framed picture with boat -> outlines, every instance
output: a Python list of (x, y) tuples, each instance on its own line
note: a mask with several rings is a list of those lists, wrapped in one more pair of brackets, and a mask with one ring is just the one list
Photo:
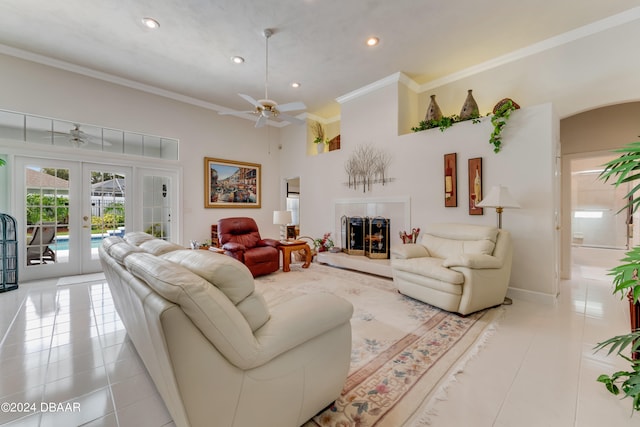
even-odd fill
[(261, 165), (259, 164), (205, 157), (204, 162), (205, 197), (204, 204), (205, 208), (261, 208)]

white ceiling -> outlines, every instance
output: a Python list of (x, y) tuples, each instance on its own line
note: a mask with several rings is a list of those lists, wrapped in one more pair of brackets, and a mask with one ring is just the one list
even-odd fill
[[(265, 40), (262, 34), (264, 28), (275, 29), (269, 41), (269, 97), (280, 103), (303, 101), (311, 113), (328, 118), (340, 113), (336, 98), (400, 71), (422, 84), (435, 80), (640, 5), (638, 0), (584, 0), (576, 1), (550, 0), (524, 1), (502, 0), (461, 0), (455, 1), (409, 0), (102, 0), (1, 0), (0, 5), (0, 51), (72, 69), (77, 66), (231, 109), (246, 110), (250, 105), (236, 94), (245, 93), (257, 99), (264, 97), (265, 63)], [(139, 21), (146, 16), (156, 18), (162, 26), (156, 31), (145, 29)], [(372, 48), (365, 47), (365, 39), (373, 35), (381, 39), (379, 46)], [(235, 65), (229, 60), (234, 54), (246, 58), (245, 64)], [(292, 81), (301, 82), (301, 88), (294, 89), (289, 86)]]

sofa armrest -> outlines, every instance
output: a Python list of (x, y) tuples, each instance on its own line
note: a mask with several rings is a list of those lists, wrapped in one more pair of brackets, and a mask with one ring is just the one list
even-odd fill
[(404, 244), (400, 246), (392, 248), (392, 254), (394, 258), (401, 259), (406, 259), (422, 257), (428, 257), (430, 256), (429, 252), (426, 247), (420, 244), (411, 243), (407, 244)]
[(281, 243), (277, 240), (268, 238), (266, 239), (262, 239), (255, 245), (258, 246), (271, 246), (277, 248), (280, 244)]
[(226, 242), (222, 247), (222, 249), (232, 252), (243, 251), (247, 250), (245, 246), (239, 243), (235, 242)]
[(502, 259), (486, 254), (459, 254), (453, 257), (450, 257), (444, 260), (442, 265), (447, 268), (452, 267), (465, 267), (473, 269), (500, 269), (503, 265)]
[(270, 319), (260, 328), (254, 334), (258, 344), (259, 353), (253, 361), (252, 365), (244, 368), (259, 366), (280, 355), (312, 339), (349, 322), (353, 313), (353, 305), (344, 299), (328, 293), (319, 293), (300, 296), (277, 305), (270, 307)]

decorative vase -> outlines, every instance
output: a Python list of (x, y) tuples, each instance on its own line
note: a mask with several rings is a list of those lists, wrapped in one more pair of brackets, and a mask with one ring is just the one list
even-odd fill
[(459, 115), (460, 120), (467, 120), (479, 116), (479, 111), (478, 106), (472, 94), (472, 90), (468, 90), (468, 94)]
[(505, 98), (501, 100), (494, 106), (494, 107), (492, 111), (494, 115), (505, 103), (509, 102), (510, 100), (515, 109), (520, 109), (520, 107), (516, 102), (509, 98)]
[(316, 143), (317, 149), (317, 153), (320, 154), (324, 152), (325, 150), (325, 145), (327, 145), (323, 142), (318, 142), (320, 143)]
[(436, 121), (441, 119), (442, 117), (442, 113), (435, 99), (435, 95), (430, 95), (431, 100), (426, 113), (425, 117), (425, 121), (436, 120)]

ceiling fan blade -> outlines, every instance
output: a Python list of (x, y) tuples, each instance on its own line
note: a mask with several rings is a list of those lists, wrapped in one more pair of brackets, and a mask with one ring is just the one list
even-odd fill
[(286, 121), (293, 124), (304, 124), (307, 122), (306, 121), (290, 115), (280, 113), (278, 116), (279, 119)]
[(278, 111), (282, 112), (289, 111), (304, 110), (306, 109), (306, 105), (302, 102), (293, 102), (284, 104), (277, 106)]
[(250, 114), (255, 113), (255, 110), (251, 110), (247, 111), (222, 111), (217, 114), (222, 115), (233, 115), (242, 116), (246, 114)]
[(258, 108), (262, 108), (263, 106), (256, 100), (252, 97), (248, 95), (244, 94), (239, 94), (240, 98), (241, 97), (253, 105)]
[(263, 127), (266, 123), (267, 121), (267, 117), (263, 115), (260, 115), (260, 116), (256, 122), (255, 127), (255, 128), (259, 128)]

